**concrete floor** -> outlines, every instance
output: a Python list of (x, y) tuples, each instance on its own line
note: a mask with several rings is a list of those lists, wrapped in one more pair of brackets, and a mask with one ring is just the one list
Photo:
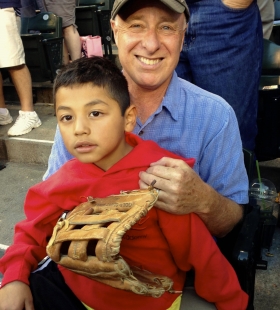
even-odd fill
[(256, 274), (255, 295), (255, 299), (254, 303), (255, 307), (255, 310), (280, 310), (280, 247), (280, 229), (278, 226), (275, 232), (272, 246), (269, 251), (269, 254), (274, 256), (266, 256), (267, 251), (265, 249), (263, 252), (263, 259), (267, 260), (268, 264), (267, 270), (257, 270)]
[[(268, 265), (267, 270), (257, 270), (256, 274), (255, 295), (255, 310), (280, 310), (280, 226), (276, 227), (276, 228), (271, 248), (270, 247), (268, 257), (267, 254), (268, 250), (264, 249), (263, 252), (263, 259), (268, 261)], [(264, 162), (260, 162), (260, 169), (261, 177), (269, 180), (273, 182), (275, 186), (278, 193), (280, 192), (280, 159), (276, 159), (276, 160)], [(256, 171), (255, 176), (256, 178)]]

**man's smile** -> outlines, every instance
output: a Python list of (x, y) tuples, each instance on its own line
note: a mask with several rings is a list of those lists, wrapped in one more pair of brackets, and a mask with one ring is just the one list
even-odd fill
[(161, 60), (162, 62), (162, 58), (153, 59), (149, 59), (141, 56), (137, 56), (138, 60), (139, 60), (143, 63), (149, 65), (153, 65), (158, 64)]

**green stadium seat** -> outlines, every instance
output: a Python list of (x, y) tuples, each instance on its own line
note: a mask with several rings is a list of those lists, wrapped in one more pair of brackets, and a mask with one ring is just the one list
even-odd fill
[(53, 81), (56, 75), (56, 71), (62, 66), (63, 45), (62, 26), (62, 18), (50, 12), (43, 12), (45, 13), (40, 13), (33, 17), (28, 18), (26, 17), (22, 18), (21, 29), (21, 36), (24, 48), (26, 64), (30, 71), (33, 82), (38, 82)]

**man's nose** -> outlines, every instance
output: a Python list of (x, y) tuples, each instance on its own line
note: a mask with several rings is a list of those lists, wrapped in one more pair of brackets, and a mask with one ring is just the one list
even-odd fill
[(151, 53), (152, 53), (159, 49), (160, 47), (160, 37), (158, 33), (155, 28), (151, 28), (146, 31), (144, 37), (143, 35), (142, 43), (143, 47)]

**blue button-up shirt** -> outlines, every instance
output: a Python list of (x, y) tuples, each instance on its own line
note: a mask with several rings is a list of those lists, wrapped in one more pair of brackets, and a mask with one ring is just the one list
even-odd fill
[[(200, 177), (222, 195), (231, 199), (240, 204), (248, 203), (248, 179), (244, 165), (244, 161), (240, 136), (237, 120), (234, 112), (230, 105), (222, 98), (206, 91), (178, 77), (175, 71), (164, 98), (161, 104), (157, 110), (143, 125), (138, 118), (134, 133), (146, 140), (148, 139), (156, 141), (160, 146), (186, 158), (196, 158), (194, 169), (200, 176)], [(45, 179), (52, 174), (64, 163), (72, 157), (65, 148), (62, 138), (58, 129), (57, 129), (54, 143), (49, 160), (48, 170), (44, 176)]]

